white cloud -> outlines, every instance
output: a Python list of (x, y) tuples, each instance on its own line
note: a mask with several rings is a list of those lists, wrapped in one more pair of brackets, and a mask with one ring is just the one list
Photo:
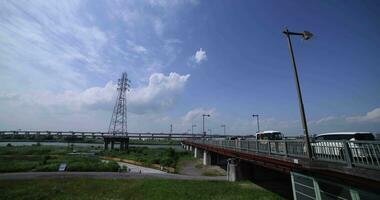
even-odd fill
[(169, 9), (180, 4), (185, 4), (189, 3), (195, 5), (197, 5), (199, 2), (199, 0), (149, 0), (150, 5), (154, 6), (158, 6), (164, 8)]
[(190, 61), (191, 63), (189, 64), (197, 64), (199, 65), (200, 64), (207, 60), (206, 50), (205, 52), (201, 47), (200, 49), (196, 51), (195, 55), (194, 55), (190, 57)]
[(179, 95), (184, 89), (190, 75), (181, 75), (172, 72), (167, 76), (161, 73), (155, 73), (150, 76), (148, 86), (134, 89), (132, 89), (129, 98), (130, 106), (129, 108), (131, 112), (137, 113), (141, 114), (149, 112), (159, 112), (168, 109), (174, 105)]
[(325, 117), (320, 119), (316, 121), (311, 121), (311, 123), (319, 124), (323, 123), (330, 122), (337, 119), (337, 117), (333, 116), (327, 116), (329, 117)]
[[(5, 101), (10, 101), (24, 105), (33, 106), (41, 106), (47, 108), (53, 108), (61, 112), (63, 111), (76, 112), (87, 112), (89, 109), (94, 110), (104, 109), (102, 110), (111, 110), (115, 100), (116, 90), (116, 85), (110, 81), (103, 87), (93, 87), (80, 91), (67, 90), (60, 94), (54, 94), (50, 92), (38, 92), (22, 94), (7, 94), (5, 93), (0, 95), (0, 100)], [(171, 108), (175, 103), (181, 93), (184, 89), (190, 75), (181, 75), (173, 72), (166, 76), (161, 73), (155, 73), (150, 76), (148, 85), (146, 86), (131, 89), (130, 93), (127, 94), (128, 107), (128, 111), (139, 114), (154, 113), (164, 111)]]
[(380, 122), (380, 106), (379, 108), (375, 108), (375, 109), (371, 111), (366, 113), (366, 115), (358, 116), (347, 117), (346, 120), (350, 122)]
[[(3, 0), (0, 4), (2, 15), (0, 15), (0, 50), (1, 54), (0, 63), (0, 79), (7, 79), (8, 76), (14, 77), (10, 84), (28, 81), (29, 86), (43, 87), (44, 86), (57, 86), (59, 82), (59, 87), (65, 89), (74, 88), (79, 85), (84, 86), (86, 82), (86, 75), (79, 72), (77, 63), (80, 63), (81, 70), (93, 73), (105, 73), (107, 68), (103, 60), (104, 56), (102, 52), (106, 47), (109, 41), (107, 34), (94, 24), (88, 23), (88, 18), (79, 11), (83, 2), (78, 2), (66, 1), (59, 3), (40, 1), (34, 1), (32, 4), (21, 1), (8, 2)], [(8, 86), (12, 87), (7, 89), (12, 90), (14, 86)]]
[(143, 54), (147, 53), (147, 49), (143, 46), (139, 45), (134, 42), (130, 40), (127, 40), (127, 45), (136, 53), (140, 54), (141, 53), (145, 53)]
[(163, 34), (164, 30), (164, 25), (163, 21), (157, 18), (158, 19), (153, 20), (153, 26), (155, 31), (158, 36), (161, 36)]
[(213, 116), (215, 113), (215, 109), (208, 109), (200, 108), (196, 108), (186, 113), (186, 115), (182, 117), (182, 122), (185, 124), (192, 122), (195, 119), (200, 117), (204, 114), (209, 114)]

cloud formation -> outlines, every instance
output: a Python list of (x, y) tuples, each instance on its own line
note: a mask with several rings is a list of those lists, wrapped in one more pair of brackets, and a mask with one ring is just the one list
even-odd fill
[[(60, 111), (65, 110), (71, 112), (85, 112), (88, 110), (111, 110), (115, 100), (117, 85), (110, 81), (103, 87), (93, 87), (80, 91), (67, 90), (60, 94), (56, 94), (49, 92), (38, 92), (22, 94), (4, 94), (0, 95), (0, 100), (30, 106), (39, 106), (47, 108), (58, 107)], [(172, 72), (167, 76), (161, 73), (155, 73), (150, 76), (148, 85), (137, 88), (133, 88), (127, 95), (128, 107), (128, 111), (136, 114), (155, 113), (164, 111), (171, 108), (176, 102), (178, 98), (183, 91), (190, 75), (181, 75)]]
[(215, 114), (215, 109), (209, 109), (199, 108), (195, 108), (195, 109), (188, 111), (185, 116), (182, 117), (182, 121), (184, 124), (192, 122), (195, 118), (199, 118), (200, 117), (204, 114), (208, 114), (213, 115)]
[(356, 123), (365, 122), (371, 123), (372, 122), (380, 122), (380, 108), (376, 108), (371, 111), (366, 113), (365, 115), (357, 116), (347, 117), (346, 120), (350, 122)]
[(161, 73), (155, 73), (150, 76), (148, 86), (134, 89), (132, 89), (129, 95), (129, 110), (134, 113), (141, 114), (152, 112), (160, 112), (166, 110), (170, 108), (175, 104), (177, 99), (184, 89), (190, 75), (181, 75), (172, 72), (167, 76)]
[(192, 56), (190, 57), (190, 61), (191, 63), (199, 65), (200, 64), (206, 61), (207, 59), (206, 51), (204, 51), (201, 47), (200, 49), (196, 51), (196, 53)]

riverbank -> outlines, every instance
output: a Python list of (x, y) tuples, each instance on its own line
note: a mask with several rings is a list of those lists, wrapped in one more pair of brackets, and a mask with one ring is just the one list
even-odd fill
[(31, 200), (36, 199), (154, 199), (176, 200), (179, 199), (213, 199), (217, 200), (238, 199), (282, 199), (281, 197), (273, 193), (251, 183), (244, 182), (240, 183), (234, 183), (223, 181), (180, 180), (162, 180), (152, 179), (126, 180), (104, 179), (80, 178), (61, 178), (59, 179), (23, 180), (4, 180), (0, 181), (0, 199), (18, 199), (26, 198)]
[[(126, 170), (125, 165), (116, 162), (122, 162), (157, 169), (175, 174), (178, 160), (191, 156), (186, 152), (182, 151), (178, 151), (172, 148), (158, 148), (136, 147), (130, 147), (128, 151), (107, 150), (107, 151), (91, 146), (66, 146), (40, 145), (22, 146), (12, 146), (0, 147), (0, 172), (12, 172), (35, 171), (57, 171), (60, 164), (64, 163), (67, 164), (66, 170), (71, 171), (115, 171)], [(109, 160), (106, 162), (103, 160)]]

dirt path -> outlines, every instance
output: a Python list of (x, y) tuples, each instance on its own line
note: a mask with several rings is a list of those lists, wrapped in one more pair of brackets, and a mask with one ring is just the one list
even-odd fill
[(179, 174), (194, 176), (202, 176), (202, 170), (198, 168), (196, 168), (197, 163), (196, 160), (187, 160), (183, 162), (182, 167), (179, 172)]
[(191, 180), (218, 180), (222, 181), (226, 180), (225, 177), (219, 177), (197, 176), (193, 176), (165, 173), (167, 174), (147, 173), (143, 174), (130, 172), (132, 173), (105, 172), (22, 172), (18, 173), (0, 173), (0, 180), (15, 180), (38, 179), (45, 179), (68, 178), (88, 178), (111, 179), (168, 179)]
[(187, 160), (185, 161), (184, 161), (180, 170), (179, 169), (179, 174), (187, 175), (192, 176), (205, 176), (207, 173), (208, 175), (206, 176), (223, 177), (225, 178), (225, 171), (218, 166), (203, 166), (201, 160)]

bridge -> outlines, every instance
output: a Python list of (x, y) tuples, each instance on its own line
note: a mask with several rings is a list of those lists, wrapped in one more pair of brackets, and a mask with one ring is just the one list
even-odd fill
[(244, 179), (256, 180), (261, 179), (272, 178), (280, 181), (280, 176), (285, 176), (287, 180), (283, 184), (292, 185), (293, 197), (298, 199), (380, 199), (380, 141), (373, 142), (365, 141), (335, 141), (315, 142), (311, 143), (312, 151), (312, 160), (308, 159), (304, 140), (229, 140), (207, 139), (187, 139), (181, 143), (185, 149), (192, 152), (196, 158), (203, 158), (203, 165), (219, 165), (227, 170), (227, 180), (232, 181)]
[[(79, 137), (88, 137), (97, 138), (110, 137), (115, 136), (109, 132), (95, 131), (53, 131), (45, 130), (47, 131), (37, 130), (18, 130), (14, 131), (10, 131), (0, 131), (0, 136), (14, 136), (18, 135), (31, 136), (31, 135), (38, 136), (57, 136), (68, 137), (72, 136)], [(215, 138), (236, 137), (236, 135), (220, 135), (216, 134), (203, 136), (205, 135), (199, 133), (195, 134), (185, 133), (152, 133), (149, 132), (145, 133), (127, 133), (127, 137), (131, 138), (142, 139), (178, 139), (201, 138)]]

